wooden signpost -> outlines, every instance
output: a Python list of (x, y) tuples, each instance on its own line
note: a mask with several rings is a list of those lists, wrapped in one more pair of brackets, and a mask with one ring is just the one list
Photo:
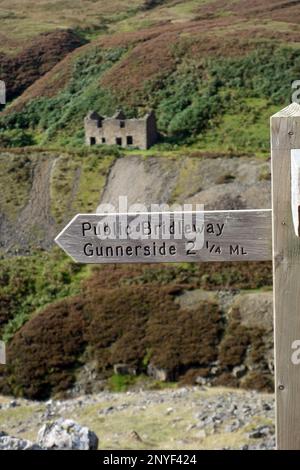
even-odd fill
[[(264, 260), (273, 259), (274, 302), (276, 415), (277, 449), (293, 449), (300, 450), (300, 237), (300, 105), (294, 103), (271, 117), (272, 181), (272, 210), (204, 211), (198, 222), (196, 213), (192, 213), (192, 222), (188, 228), (183, 224), (183, 236), (179, 239), (174, 236), (173, 231), (176, 217), (183, 218), (184, 214), (170, 213), (171, 222), (166, 235), (159, 220), (165, 213), (157, 214), (155, 222), (150, 221), (144, 225), (147, 236), (142, 239), (123, 239), (119, 222), (125, 214), (110, 214), (115, 223), (114, 238), (109, 238), (110, 228), (104, 238), (100, 229), (107, 214), (78, 214), (56, 238), (56, 243), (77, 262), (86, 263), (128, 263), (179, 262)], [(195, 241), (191, 237), (194, 231), (194, 236), (203, 234), (203, 242), (200, 249), (195, 249)], [(127, 220), (125, 232), (130, 226), (137, 214), (126, 214)]]
[[(272, 258), (271, 210), (237, 210), (235, 211), (206, 211), (202, 213), (191, 213), (191, 224), (184, 221), (184, 213), (170, 213), (170, 223), (165, 232), (162, 227), (165, 213), (127, 214), (125, 230), (130, 229), (131, 223), (144, 216), (146, 220), (138, 229), (144, 229), (143, 233), (146, 238), (140, 239), (121, 239), (122, 231), (117, 229), (115, 238), (100, 239), (102, 232), (99, 223), (111, 216), (111, 226), (119, 229), (123, 215), (105, 214), (78, 214), (64, 229), (56, 238), (56, 243), (77, 262), (84, 263), (136, 263), (220, 261), (268, 260)], [(197, 251), (195, 244), (195, 237), (190, 237), (194, 230), (195, 234), (203, 235), (203, 247)], [(182, 237), (176, 239), (175, 230), (176, 219), (178, 224), (179, 234), (184, 233)], [(200, 214), (199, 220), (195, 217)]]
[(273, 116), (271, 120), (272, 176), (273, 242), (273, 273), (274, 307), (275, 355), (275, 379), (277, 411), (277, 445), (279, 449), (291, 449), (300, 450), (300, 363), (297, 356), (300, 338), (300, 250), (299, 225), (299, 208), (298, 203), (300, 190), (297, 166), (293, 165), (293, 173), (291, 162), (300, 147), (300, 106), (294, 103)]

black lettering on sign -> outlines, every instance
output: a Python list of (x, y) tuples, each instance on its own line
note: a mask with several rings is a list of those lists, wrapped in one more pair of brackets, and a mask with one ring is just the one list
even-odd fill
[(209, 252), (210, 253), (217, 254), (221, 254), (222, 252), (222, 250), (220, 246), (215, 244), (210, 244), (209, 241), (206, 241), (206, 248)]
[(194, 251), (195, 246), (195, 242), (193, 241), (188, 241), (187, 243), (187, 247), (188, 247), (186, 251), (186, 254), (189, 255), (195, 255), (196, 253), (195, 249)]
[[(159, 262), (181, 262), (234, 261), (251, 260), (259, 261), (271, 259), (272, 255), (271, 210), (238, 210), (236, 211), (211, 211), (203, 212), (203, 218), (198, 220), (196, 212), (190, 214), (188, 219), (184, 213), (157, 213), (154, 222), (149, 212), (143, 215), (148, 218), (140, 221), (140, 228), (137, 235), (135, 228), (136, 218), (135, 214), (127, 214), (126, 218), (118, 214), (111, 214), (111, 219), (107, 219), (107, 214), (77, 214), (57, 237), (56, 241), (75, 261), (85, 263), (115, 263), (138, 262), (146, 263)], [(170, 224), (165, 224), (164, 219), (167, 215)], [(132, 236), (126, 236), (126, 232), (132, 232)]]
[(83, 247), (83, 252), (86, 257), (91, 257), (95, 256), (101, 258), (122, 258), (127, 256), (129, 257), (133, 256), (140, 257), (165, 257), (172, 256), (172, 257), (177, 255), (177, 249), (176, 245), (168, 245), (164, 242), (160, 244), (155, 242), (151, 243), (153, 244), (129, 246), (123, 245), (105, 245), (89, 243), (85, 243)]
[(238, 245), (232, 246), (234, 245), (230, 245), (230, 255), (246, 255), (248, 254), (244, 248), (244, 247)]

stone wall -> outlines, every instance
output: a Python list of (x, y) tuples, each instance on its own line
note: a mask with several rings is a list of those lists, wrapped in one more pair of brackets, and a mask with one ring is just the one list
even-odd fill
[(146, 126), (147, 124), (147, 148), (151, 147), (153, 145), (157, 142), (158, 136), (155, 114), (154, 113), (150, 113), (148, 116)]
[(94, 113), (90, 113), (85, 119), (85, 139), (87, 145), (103, 144), (104, 145), (119, 145), (122, 147), (130, 147), (134, 148), (147, 149), (157, 141), (157, 133), (155, 115), (151, 113), (140, 119), (127, 119), (121, 115), (117, 117), (113, 116), (112, 118), (104, 118)]

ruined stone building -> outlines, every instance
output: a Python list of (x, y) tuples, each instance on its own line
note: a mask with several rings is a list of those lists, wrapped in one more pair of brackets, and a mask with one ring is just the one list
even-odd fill
[(105, 117), (100, 115), (96, 112), (93, 111), (88, 113), (84, 120), (86, 145), (104, 144), (111, 145), (118, 145), (124, 147), (130, 147), (142, 149), (147, 149), (153, 145), (157, 140), (158, 135), (157, 131), (155, 114), (151, 112), (147, 114), (142, 118), (136, 119), (126, 119), (126, 117), (122, 111), (118, 111), (111, 117)]

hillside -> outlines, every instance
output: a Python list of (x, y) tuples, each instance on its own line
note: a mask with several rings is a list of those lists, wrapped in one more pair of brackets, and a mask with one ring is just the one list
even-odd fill
[[(129, 204), (143, 201), (144, 204), (159, 203), (204, 203), (207, 209), (225, 209), (270, 208), (270, 170), (268, 161), (245, 155), (226, 155), (184, 152), (162, 156), (148, 156), (147, 158), (137, 155), (122, 156), (120, 152), (111, 153), (111, 149), (98, 151), (92, 149), (82, 153), (78, 152), (35, 150), (20, 150), (1, 152), (0, 157), (0, 182), (2, 190), (0, 197), (1, 228), (0, 239), (2, 255), (29, 254), (38, 249), (51, 249), (54, 237), (77, 212), (94, 212), (101, 201), (118, 205), (118, 195), (127, 195)], [(134, 186), (131, 181), (137, 181)]]
[[(2, 368), (0, 387), (2, 393), (39, 399), (45, 399), (52, 395), (64, 395), (72, 389), (74, 394), (87, 393), (109, 387), (116, 389), (134, 384), (140, 375), (150, 375), (158, 382), (180, 381), (184, 384), (208, 384), (272, 390), (273, 354), (272, 327), (272, 293), (264, 290), (271, 285), (271, 265), (267, 263), (235, 265), (204, 264), (195, 266), (156, 266), (116, 268), (109, 266), (87, 272), (57, 255), (51, 259), (43, 254), (30, 260), (16, 259), (14, 265), (2, 262), (2, 283), (6, 280), (7, 286), (2, 294), (2, 330), (6, 339), (17, 330), (8, 346), (8, 365)], [(126, 364), (121, 375), (114, 371), (117, 364)], [(21, 280), (20, 275), (27, 273), (27, 277)]]
[(32, 39), (40, 33), (49, 32), (58, 29), (74, 29), (83, 34), (93, 34), (101, 32), (106, 32), (108, 25), (113, 24), (135, 13), (137, 8), (143, 4), (143, 0), (114, 0), (109, 2), (102, 0), (85, 1), (84, 3), (80, 0), (71, 0), (73, 2), (52, 0), (41, 0), (37, 2), (34, 0), (0, 0), (0, 7), (1, 29), (1, 40), (0, 51), (5, 52), (13, 52), (22, 49), (24, 42)]
[[(111, 115), (117, 107), (123, 107), (131, 116), (139, 114), (152, 107), (156, 112), (163, 146), (170, 148), (187, 145), (203, 149), (245, 151), (261, 153), (268, 153), (268, 119), (277, 107), (289, 103), (292, 83), (300, 74), (299, 27), (297, 20), (300, 10), (299, 3), (274, 0), (261, 3), (257, 2), (193, 1), (170, 1), (154, 2), (149, 10), (139, 1), (128, 17), (114, 21), (110, 17), (108, 30), (91, 37), (88, 45), (78, 48), (30, 86), (7, 107), (1, 120), (0, 143), (5, 146), (17, 146), (21, 143), (79, 146), (83, 141), (82, 121), (89, 108), (95, 108), (105, 114)], [(102, 2), (93, 2), (93, 8)]]
[(2, 54), (0, 57), (0, 75), (2, 80), (5, 81), (7, 89), (7, 100), (10, 101), (19, 95), (37, 80), (44, 75), (69, 53), (84, 43), (83, 39), (70, 30), (59, 30), (49, 33), (42, 33), (18, 53), (13, 55), (8, 55)]
[[(23, 395), (33, 398), (45, 398), (52, 394), (65, 393), (71, 388), (80, 392), (89, 392), (91, 387), (106, 387), (104, 380), (114, 376), (113, 366), (121, 362), (136, 370), (138, 374), (154, 374), (157, 380), (179, 380), (183, 383), (194, 383), (199, 376), (213, 384), (252, 387), (264, 390), (272, 390), (272, 295), (267, 289), (271, 289), (271, 263), (177, 265), (171, 266), (137, 266), (93, 268), (74, 264), (58, 249), (53, 249), (53, 238), (76, 212), (93, 212), (100, 201), (116, 203), (119, 194), (127, 194), (130, 202), (204, 202), (209, 209), (270, 207), (270, 183), (269, 162), (254, 157), (211, 154), (189, 154), (149, 157), (116, 154), (107, 156), (91, 152), (81, 153), (29, 151), (2, 152), (0, 160), (2, 190), (0, 201), (2, 259), (0, 263), (0, 334), (8, 343), (8, 365), (1, 370), (0, 389), (3, 393)], [(136, 378), (124, 376), (125, 384), (132, 384)], [(237, 334), (240, 339), (239, 345), (234, 339)], [(140, 183), (132, 187), (132, 179)], [(166, 348), (160, 348), (162, 339)]]
[[(207, 209), (270, 208), (269, 116), (290, 101), (291, 82), (300, 76), (300, 4), (294, 1), (148, 0), (130, 2), (94, 0), (85, 3), (64, 1), (0, 0), (1, 35), (0, 78), (7, 81), (9, 102), (0, 114), (0, 336), (7, 342), (8, 366), (0, 368), (0, 393), (34, 398), (124, 389), (137, 383), (141, 378), (151, 376), (157, 387), (175, 380), (183, 384), (207, 384), (272, 390), (273, 378), (271, 263), (134, 266), (93, 268), (74, 264), (60, 250), (53, 248), (53, 238), (77, 212), (93, 212), (101, 201), (115, 203), (119, 195), (128, 194), (129, 202), (158, 203), (204, 203)], [(100, 146), (90, 149), (83, 146), (83, 118), (91, 108), (109, 116), (120, 106), (131, 117), (155, 109), (161, 138), (148, 152)], [(117, 374), (114, 367), (125, 362), (127, 374)]]
[(108, 2), (101, 0), (88, 1), (83, 4), (80, 0), (72, 0), (72, 9), (67, 1), (41, 0), (37, 3), (33, 0), (0, 0), (1, 30), (1, 51), (14, 50), (23, 46), (24, 40), (31, 39), (42, 32), (50, 32), (58, 28), (66, 29), (72, 28), (92, 37), (98, 34), (105, 34), (117, 31), (130, 31), (140, 29), (163, 22), (172, 22), (176, 23), (196, 19), (212, 19), (223, 17), (244, 18), (248, 20), (257, 19), (282, 23), (282, 28), (286, 30), (286, 24), (299, 25), (299, 9), (298, 2), (291, 0), (266, 0), (262, 2), (255, 0), (241, 0), (237, 2), (233, 0), (141, 0), (112, 0)]

